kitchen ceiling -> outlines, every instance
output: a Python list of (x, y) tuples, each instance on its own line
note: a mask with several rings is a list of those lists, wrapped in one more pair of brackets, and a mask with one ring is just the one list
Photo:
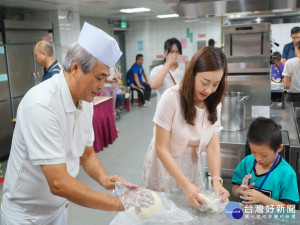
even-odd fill
[[(57, 10), (72, 11), (79, 12), (80, 15), (87, 16), (120, 20), (120, 19), (129, 21), (136, 20), (148, 20), (157, 19), (156, 15), (169, 14), (175, 13), (161, 0), (0, 0), (0, 9), (2, 12), (6, 10), (12, 10), (16, 13), (40, 11), (45, 12), (53, 10)], [(137, 13), (130, 14), (122, 13), (118, 10), (125, 8), (136, 8), (141, 7), (149, 8), (152, 10), (149, 12)]]
[(227, 15), (237, 13), (243, 13), (242, 17), (243, 16), (254, 15), (260, 15), (273, 13), (279, 15), (284, 15), (294, 13), (300, 13), (300, 0), (163, 0), (171, 9), (177, 13), (182, 17), (189, 18), (195, 18), (205, 16), (216, 16)]
[[(275, 16), (296, 15), (300, 15), (300, 0), (0, 0), (0, 17), (6, 14), (2, 12), (10, 11), (14, 13), (33, 12), (35, 11), (46, 12), (53, 10), (75, 11), (76, 12), (83, 16), (90, 16), (115, 20), (125, 20), (129, 21), (140, 20), (156, 20), (157, 15), (178, 13), (182, 18), (193, 18), (225, 15), (226, 16), (231, 16), (240, 13), (238, 17), (249, 17), (259, 15), (271, 15)], [(150, 12), (134, 13), (132, 14), (122, 13), (118, 10), (125, 8), (135, 8), (140, 7), (151, 8)]]

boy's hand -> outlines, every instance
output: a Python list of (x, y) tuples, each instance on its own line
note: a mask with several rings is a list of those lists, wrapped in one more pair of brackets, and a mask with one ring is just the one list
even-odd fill
[(252, 175), (250, 174), (246, 174), (248, 175), (245, 175), (242, 181), (241, 188), (249, 189), (248, 188), (248, 184), (250, 179), (252, 179)]
[(251, 189), (255, 184), (254, 182), (249, 185), (245, 185), (241, 184), (238, 190), (239, 196), (240, 196), (244, 195), (242, 194), (243, 192)]
[(242, 183), (239, 188), (238, 190), (239, 196), (242, 196), (242, 192), (245, 191), (250, 190), (255, 184), (254, 182), (249, 185), (248, 186), (249, 181), (252, 177), (252, 175), (250, 174), (246, 175), (245, 176), (243, 179)]
[(250, 190), (242, 191), (242, 195), (240, 197), (241, 199), (246, 200), (248, 201), (242, 201), (242, 203), (247, 205), (255, 203), (261, 203), (266, 196), (260, 192), (256, 190), (252, 189)]

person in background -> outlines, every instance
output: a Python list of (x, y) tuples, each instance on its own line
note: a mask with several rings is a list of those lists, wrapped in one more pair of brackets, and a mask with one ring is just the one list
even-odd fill
[(283, 77), (282, 74), (284, 67), (284, 66), (281, 62), (281, 54), (278, 52), (274, 52), (272, 55), (271, 75), (271, 80), (274, 82), (278, 82), (276, 83), (282, 82)]
[[(137, 56), (136, 54), (136, 63), (133, 64), (130, 70), (130, 74), (129, 76), (130, 78), (129, 85), (133, 85), (137, 87), (139, 91), (143, 90), (145, 99), (145, 103), (144, 106), (147, 107), (150, 103), (151, 91), (152, 91), (146, 75), (142, 66), (143, 62), (143, 56), (142, 54), (138, 54)], [(142, 76), (143, 78), (144, 76), (145, 81), (144, 83)]]
[(225, 81), (227, 73), (227, 62), (224, 54), (217, 48), (208, 46), (201, 49), (193, 56), (186, 71), (181, 83), (168, 89), (163, 93), (156, 109), (155, 115), (153, 120), (155, 124), (155, 134), (152, 139), (144, 161), (142, 180), (142, 186), (149, 189), (156, 191), (180, 194), (184, 193), (186, 199), (189, 204), (195, 207), (205, 203), (198, 195), (201, 191), (201, 185), (199, 159), (201, 155), (201, 151), (206, 151), (208, 166), (211, 176), (212, 185), (215, 192), (222, 195), (222, 201), (225, 201), (229, 196), (229, 192), (222, 186), (221, 169), (221, 159), (219, 135), (220, 128), (221, 102), (225, 92)]
[(42, 78), (42, 81), (44, 81), (50, 78), (55, 74), (59, 73), (61, 69), (61, 66), (56, 59), (55, 59), (52, 45), (47, 41), (45, 40), (40, 40), (42, 41), (37, 42), (34, 49), (35, 57), (38, 64), (44, 68), (44, 74)]
[(123, 86), (119, 86), (119, 87), (116, 92), (116, 103), (115, 107), (117, 115), (117, 118), (120, 118), (121, 116), (121, 112), (120, 108), (121, 108), (125, 100), (125, 98), (126, 88)]
[[(1, 210), (2, 225), (20, 224), (25, 225), (38, 224), (49, 225), (68, 224), (68, 200), (81, 206), (96, 209), (111, 211), (121, 211), (130, 207), (147, 206), (154, 201), (151, 194), (116, 175), (108, 176), (102, 166), (93, 148), (94, 134), (92, 123), (93, 117), (93, 99), (103, 89), (105, 80), (109, 74), (109, 68), (113, 67), (122, 54), (116, 41), (103, 31), (85, 22), (80, 33), (78, 42), (70, 47), (67, 52), (61, 72), (47, 81), (35, 86), (29, 90), (23, 98), (18, 108), (18, 115), (4, 183)], [(113, 189), (118, 182), (131, 189), (120, 196), (112, 196), (105, 193), (98, 192), (88, 187), (75, 178), (80, 170), (81, 165), (87, 174), (106, 189)]]
[(113, 99), (113, 106), (114, 114), (117, 115), (117, 113), (115, 109), (116, 99), (116, 94), (117, 88), (119, 81), (117, 80), (122, 78), (122, 74), (117, 70), (115, 66), (110, 68), (110, 74), (107, 78), (104, 85), (103, 95), (106, 96), (111, 96)]
[(271, 205), (287, 207), (288, 204), (297, 204), (299, 201), (299, 197), (296, 174), (292, 167), (278, 154), (282, 151), (283, 147), (280, 127), (272, 120), (267, 118), (259, 117), (252, 122), (248, 130), (247, 139), (249, 143), (252, 154), (243, 159), (235, 170), (232, 179), (232, 193), (241, 199), (242, 203), (247, 205), (256, 203), (264, 205)]
[[(157, 66), (152, 69), (150, 73), (150, 84), (151, 88), (157, 92), (157, 105), (159, 101), (162, 94), (169, 88), (180, 83), (184, 75), (185, 69), (184, 64), (178, 62), (178, 55), (182, 55), (182, 48), (181, 44), (179, 40), (175, 38), (171, 38), (166, 40), (164, 44), (164, 55), (165, 57), (162, 65)], [(186, 64), (189, 62), (187, 61), (184, 63)]]
[(295, 49), (295, 53), (296, 57), (291, 59), (287, 60), (282, 74), (284, 77), (284, 88), (287, 89), (286, 100), (288, 102), (299, 102), (300, 100), (300, 41), (296, 44)]
[(209, 39), (208, 42), (208, 46), (210, 46), (214, 47), (215, 45), (215, 41), (213, 39)]
[[(284, 68), (284, 66), (281, 62), (281, 54), (278, 52), (274, 52), (271, 57), (271, 72), (270, 70), (271, 76), (271, 81), (277, 84), (282, 85), (283, 77), (282, 73)], [(281, 102), (282, 100), (282, 93), (271, 93), (271, 98), (272, 102)]]
[(285, 45), (283, 49), (282, 58), (282, 63), (285, 64), (287, 60), (295, 57), (295, 48), (296, 44), (300, 41), (300, 27), (295, 27), (291, 29), (291, 34), (292, 42)]

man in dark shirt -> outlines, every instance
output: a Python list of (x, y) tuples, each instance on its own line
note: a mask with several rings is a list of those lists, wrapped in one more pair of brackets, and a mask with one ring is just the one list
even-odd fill
[(45, 80), (50, 78), (55, 74), (60, 72), (61, 68), (60, 64), (59, 64), (55, 58), (53, 53), (53, 49), (51, 45), (48, 41), (44, 40), (37, 42), (34, 49), (35, 56), (37, 63), (43, 67), (44, 69), (44, 74), (42, 78), (42, 81), (46, 81)]
[(283, 50), (282, 57), (282, 63), (285, 64), (285, 63), (288, 59), (296, 57), (295, 56), (295, 48), (296, 44), (300, 41), (300, 27), (295, 27), (291, 29), (291, 34), (292, 42), (285, 45)]

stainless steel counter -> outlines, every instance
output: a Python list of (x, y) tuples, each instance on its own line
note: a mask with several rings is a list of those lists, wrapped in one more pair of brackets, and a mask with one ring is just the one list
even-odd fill
[[(281, 125), (282, 129), (288, 131), (288, 135), (289, 141), (290, 146), (300, 146), (299, 138), (297, 133), (296, 124), (294, 117), (293, 109), (291, 103), (286, 102), (285, 105), (285, 109), (281, 109), (281, 107), (272, 107), (271, 110), (271, 118), (277, 123)], [(285, 141), (287, 140), (282, 140)]]
[(130, 209), (125, 212), (119, 212), (109, 225), (120, 225), (118, 224), (127, 225), (148, 225), (152, 224), (159, 225), (200, 225), (198, 224), (209, 225), (219, 224), (226, 225), (238, 224), (251, 225), (265, 225), (270, 224), (274, 225), (291, 224), (299, 224), (300, 215), (300, 211), (296, 210), (295, 212), (291, 213), (287, 213), (286, 211), (278, 213), (275, 207), (273, 212), (268, 212), (264, 206), (262, 211), (256, 210), (258, 208), (253, 205), (252, 209), (242, 206), (243, 214), (244, 216), (240, 219), (229, 219), (225, 214), (225, 212), (213, 213), (204, 213), (190, 206), (186, 201), (183, 195), (176, 195), (174, 194), (162, 193), (167, 197), (175, 203), (177, 207), (184, 211), (189, 213), (192, 217), (194, 219), (186, 222), (175, 223), (167, 222), (167, 217), (165, 222), (151, 222), (151, 219), (147, 221), (139, 221), (135, 214), (134, 209)]
[[(288, 132), (288, 137), (286, 133), (287, 132), (283, 132), (282, 136), (284, 145), (299, 146), (300, 146), (299, 140), (296, 129), (295, 122), (292, 110), (292, 107), (290, 103), (286, 103), (286, 105), (285, 109), (281, 109), (281, 107), (274, 107), (272, 106), (270, 111), (271, 117), (277, 124), (281, 125), (283, 131), (289, 131)], [(245, 128), (241, 130), (237, 131), (223, 131), (223, 129), (220, 133), (220, 141), (222, 147), (222, 144), (234, 144), (245, 145), (246, 141), (247, 132), (251, 122), (255, 119), (248, 116), (246, 118), (245, 124)]]

